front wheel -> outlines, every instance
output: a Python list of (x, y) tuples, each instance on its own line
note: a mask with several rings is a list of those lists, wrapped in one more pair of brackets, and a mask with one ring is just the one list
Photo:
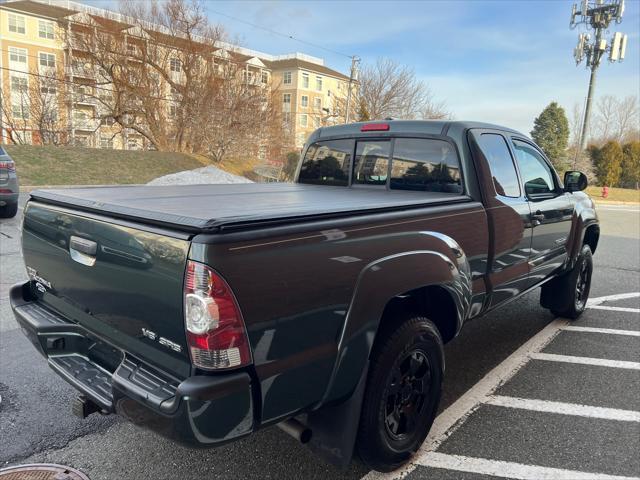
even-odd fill
[(583, 245), (577, 260), (572, 270), (543, 286), (542, 298), (543, 306), (545, 303), (545, 299), (552, 313), (557, 316), (570, 319), (577, 319), (585, 310), (590, 291), (591, 281), (593, 270), (593, 261), (591, 249), (587, 244)]
[(423, 442), (434, 420), (441, 394), (441, 386), (444, 370), (444, 356), (442, 340), (436, 326), (426, 318), (417, 316), (408, 319), (395, 330), (379, 333), (385, 336), (374, 346), (363, 405), (357, 440), (357, 450), (361, 459), (372, 469), (380, 471), (390, 471), (397, 468), (409, 460)]

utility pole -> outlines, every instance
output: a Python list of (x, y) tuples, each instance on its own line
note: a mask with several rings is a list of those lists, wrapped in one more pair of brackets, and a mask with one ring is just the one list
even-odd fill
[(609, 4), (602, 0), (582, 0), (580, 6), (574, 3), (572, 10), (570, 28), (574, 29), (579, 25), (584, 24), (586, 30), (593, 30), (593, 41), (590, 33), (584, 32), (579, 34), (578, 43), (574, 50), (574, 57), (578, 66), (586, 57), (586, 65), (590, 70), (590, 79), (579, 144), (581, 150), (585, 149), (596, 80), (596, 73), (605, 52), (609, 51), (609, 59), (612, 63), (617, 61), (621, 62), (624, 58), (627, 41), (627, 35), (617, 32), (608, 41), (605, 37), (610, 24), (614, 19), (617, 24), (621, 23), (624, 10), (624, 0), (611, 0)]
[(351, 65), (350, 76), (347, 95), (346, 106), (345, 123), (349, 123), (350, 119), (350, 110), (352, 91), (352, 86), (353, 82), (358, 80), (358, 67), (360, 62), (360, 58), (356, 56), (352, 56), (351, 59), (352, 60)]

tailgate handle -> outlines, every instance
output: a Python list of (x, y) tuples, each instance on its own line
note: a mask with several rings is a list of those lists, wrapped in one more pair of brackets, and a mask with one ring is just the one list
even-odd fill
[(84, 265), (93, 266), (96, 260), (95, 256), (97, 251), (97, 242), (75, 236), (71, 236), (69, 242), (69, 250), (71, 258), (75, 261)]

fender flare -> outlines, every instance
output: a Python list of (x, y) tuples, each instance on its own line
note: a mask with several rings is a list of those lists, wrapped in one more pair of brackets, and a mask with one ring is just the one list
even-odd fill
[(588, 228), (594, 225), (599, 226), (599, 220), (592, 200), (588, 197), (577, 201), (575, 207), (575, 214), (573, 220), (570, 248), (568, 250), (569, 259), (567, 269), (572, 269), (579, 255)]
[(468, 260), (461, 247), (452, 238), (437, 232), (423, 231), (418, 232), (423, 249), (405, 252), (381, 258), (371, 262), (363, 268), (358, 277), (339, 340), (336, 361), (326, 392), (318, 406), (331, 401), (349, 397), (359, 382), (367, 362), (386, 306), (390, 300), (399, 295), (419, 288), (438, 285), (448, 291), (456, 305), (457, 317), (456, 332), (460, 329), (468, 314), (472, 292), (471, 273)]

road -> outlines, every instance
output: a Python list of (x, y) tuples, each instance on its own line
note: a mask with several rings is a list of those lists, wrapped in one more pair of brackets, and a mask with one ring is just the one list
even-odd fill
[[(615, 309), (590, 308), (575, 326), (591, 328), (595, 331), (573, 330), (538, 305), (538, 290), (507, 306), (466, 326), (462, 334), (446, 347), (447, 372), (440, 417), (422, 452), (405, 472), (412, 478), (450, 479), (485, 479), (488, 472), (521, 478), (560, 478), (567, 472), (583, 471), (630, 477), (640, 477), (637, 452), (640, 448), (640, 422), (628, 420), (624, 415), (639, 411), (640, 370), (542, 360), (544, 354), (606, 359), (621, 362), (640, 363), (640, 337), (627, 333), (640, 331), (639, 297), (601, 302), (599, 306)], [(20, 332), (7, 304), (8, 288), (25, 277), (19, 246), (19, 219), (0, 221), (0, 465), (40, 462), (61, 463), (77, 467), (94, 479), (283, 478), (395, 478), (397, 474), (382, 476), (371, 473), (357, 461), (347, 471), (339, 471), (315, 458), (309, 451), (276, 428), (266, 429), (245, 439), (214, 450), (187, 450), (149, 432), (142, 431), (114, 416), (104, 417), (93, 415), (83, 421), (72, 416), (69, 407), (75, 391), (55, 375)], [(599, 207), (603, 234), (596, 256), (591, 298), (640, 291), (640, 210), (636, 207)], [(602, 333), (601, 329), (621, 329), (628, 334)], [(561, 413), (567, 404), (579, 414)]]

